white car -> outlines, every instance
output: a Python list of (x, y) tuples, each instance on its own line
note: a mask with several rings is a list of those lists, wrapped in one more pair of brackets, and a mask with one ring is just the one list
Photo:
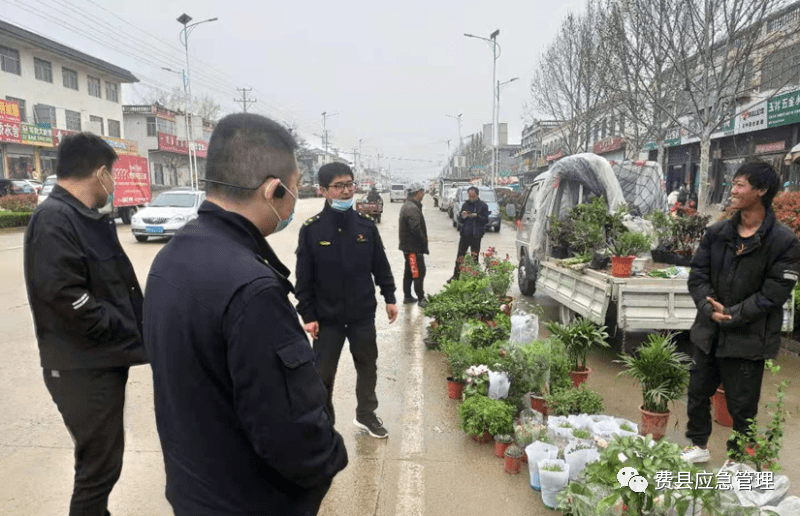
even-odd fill
[(206, 197), (205, 192), (197, 191), (187, 188), (178, 188), (161, 193), (146, 208), (139, 210), (131, 219), (131, 230), (137, 241), (142, 242), (147, 241), (150, 236), (173, 236), (190, 221), (196, 218), (200, 206)]
[(394, 202), (396, 201), (403, 202), (407, 199), (406, 185), (402, 184), (392, 184), (390, 192), (390, 202)]
[(39, 194), (37, 202), (39, 204), (43, 203), (49, 195), (53, 188), (57, 182), (57, 175), (51, 175), (46, 178), (42, 188)]

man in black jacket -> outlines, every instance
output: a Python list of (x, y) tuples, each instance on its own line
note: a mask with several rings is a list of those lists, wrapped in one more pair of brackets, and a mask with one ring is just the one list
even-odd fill
[(473, 186), (468, 189), (468, 200), (464, 202), (457, 216), (458, 222), (462, 224), (456, 262), (453, 279), (458, 278), (461, 262), (468, 249), (476, 260), (480, 252), (481, 240), (485, 233), (485, 227), (489, 220), (489, 214), (488, 205), (479, 198), (479, 189)]
[(103, 140), (89, 132), (65, 137), (59, 146), (56, 170), (58, 181), (47, 199), (35, 211), (27, 228), (24, 241), (24, 273), (46, 385), (75, 444), (75, 477), (69, 515), (74, 516), (107, 516), (108, 497), (121, 473), (124, 448), (123, 415), (126, 383), (130, 366), (147, 363), (142, 342), (142, 294), (131, 263), (121, 247), (113, 221), (96, 210), (105, 205), (114, 188), (113, 165), (117, 158), (115, 151)]
[[(692, 261), (688, 284), (690, 292), (698, 308), (698, 313), (691, 331), (691, 339), (695, 347), (688, 396), (688, 421), (686, 435), (693, 443), (684, 450), (683, 459), (695, 463), (708, 462), (711, 458), (706, 446), (712, 430), (709, 399), (722, 382), (734, 430), (746, 434), (750, 433), (748, 419), (756, 418), (765, 360), (775, 358), (779, 353), (784, 303), (790, 298), (800, 270), (800, 242), (791, 230), (777, 221), (771, 205), (779, 186), (778, 176), (768, 163), (752, 162), (742, 166), (735, 174), (731, 196), (732, 208), (737, 210), (732, 219), (720, 222), (708, 228), (700, 246)], [(736, 451), (736, 442), (729, 440), (727, 444), (728, 452)]]
[[(411, 185), (408, 194), (408, 198), (400, 210), (399, 231), (399, 249), (404, 252), (405, 262), (405, 268), (403, 281), (404, 297), (404, 304), (412, 304), (416, 302), (424, 309), (427, 305), (424, 292), (424, 280), (426, 272), (424, 254), (429, 254), (426, 224), (422, 210), (422, 200), (425, 194), (424, 187), (420, 184), (416, 183)], [(413, 297), (411, 292), (412, 282), (418, 298)]]
[(292, 219), (299, 181), (293, 137), (281, 125), (255, 114), (234, 114), (221, 119), (209, 142), (206, 170), (208, 200), (201, 205), (198, 218), (188, 223), (158, 254), (149, 273), (145, 303), (145, 343), (152, 361), (157, 426), (166, 464), (166, 494), (177, 516), (234, 516), (315, 515), (335, 475), (348, 464), (344, 443), (325, 411), (326, 391), (314, 367), (312, 349), (287, 295), (293, 291), (286, 269), (263, 237), (284, 229)]
[(332, 399), (336, 370), (345, 339), (349, 341), (357, 375), (356, 388), (357, 406), (354, 424), (376, 438), (387, 438), (389, 433), (375, 413), (378, 403), (376, 393), (378, 348), (375, 324), (376, 307), (375, 284), (380, 286), (390, 323), (395, 321), (398, 313), (393, 275), (376, 225), (369, 216), (353, 210), (355, 185), (351, 168), (341, 163), (329, 163), (319, 169), (318, 178), (326, 199), (323, 211), (306, 221), (300, 231), (296, 265), (298, 310), (305, 323), (305, 330), (312, 336), (316, 365), (327, 391), (327, 409), (331, 419), (336, 420)]

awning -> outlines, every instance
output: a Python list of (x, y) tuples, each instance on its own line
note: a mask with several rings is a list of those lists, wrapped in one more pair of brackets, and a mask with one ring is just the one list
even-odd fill
[(786, 165), (790, 165), (799, 161), (800, 161), (800, 143), (791, 149), (789, 153), (785, 156), (784, 161)]

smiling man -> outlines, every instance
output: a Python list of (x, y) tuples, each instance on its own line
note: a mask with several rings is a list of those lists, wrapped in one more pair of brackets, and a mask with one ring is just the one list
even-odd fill
[(332, 398), (336, 370), (345, 339), (349, 342), (357, 374), (356, 392), (357, 406), (354, 424), (376, 438), (386, 438), (389, 434), (375, 413), (378, 403), (376, 393), (378, 348), (375, 324), (376, 307), (375, 284), (380, 287), (390, 322), (394, 322), (398, 313), (393, 275), (376, 225), (369, 216), (358, 213), (354, 208), (354, 177), (351, 168), (341, 163), (329, 163), (319, 169), (318, 178), (326, 199), (322, 212), (306, 221), (300, 231), (296, 265), (298, 310), (305, 323), (305, 330), (313, 337), (316, 366), (327, 389), (327, 409), (331, 418), (335, 419)]
[[(699, 311), (691, 331), (691, 339), (695, 347), (688, 396), (688, 421), (686, 435), (693, 443), (684, 450), (683, 459), (693, 463), (709, 462), (710, 456), (707, 445), (712, 429), (710, 398), (721, 383), (725, 391), (727, 406), (733, 420), (733, 430), (747, 434), (749, 429), (748, 419), (757, 415), (765, 359), (775, 358), (779, 353), (784, 303), (790, 298), (800, 270), (800, 242), (793, 232), (777, 220), (771, 206), (779, 185), (779, 179), (771, 165), (761, 162), (750, 162), (739, 168), (734, 177), (731, 198), (734, 217), (709, 227), (692, 261), (688, 287)], [(727, 446), (729, 452), (735, 450), (736, 443), (729, 439)]]

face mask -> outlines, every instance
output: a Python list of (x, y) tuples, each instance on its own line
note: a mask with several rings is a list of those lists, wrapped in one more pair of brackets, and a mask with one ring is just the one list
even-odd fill
[(107, 200), (105, 205), (104, 203), (104, 207), (107, 204), (112, 204), (113, 202), (113, 191), (109, 192), (107, 188), (104, 185), (101, 179), (100, 178), (100, 174), (102, 174), (102, 171), (98, 171), (97, 178), (103, 189), (106, 193), (107, 195)]
[[(271, 203), (271, 207), (276, 215), (279, 221), (273, 233), (279, 232), (285, 229), (292, 221), (295, 210), (296, 204), (296, 198), (289, 188), (284, 186), (285, 190), (295, 199), (295, 206), (293, 206), (292, 211), (287, 219), (283, 220), (278, 213), (274, 206)], [(266, 196), (266, 190), (265, 192), (265, 198)]]
[(335, 210), (342, 212), (344, 212), (350, 209), (354, 206), (355, 202), (354, 196), (353, 198), (346, 200), (335, 199), (331, 201), (331, 207)]

